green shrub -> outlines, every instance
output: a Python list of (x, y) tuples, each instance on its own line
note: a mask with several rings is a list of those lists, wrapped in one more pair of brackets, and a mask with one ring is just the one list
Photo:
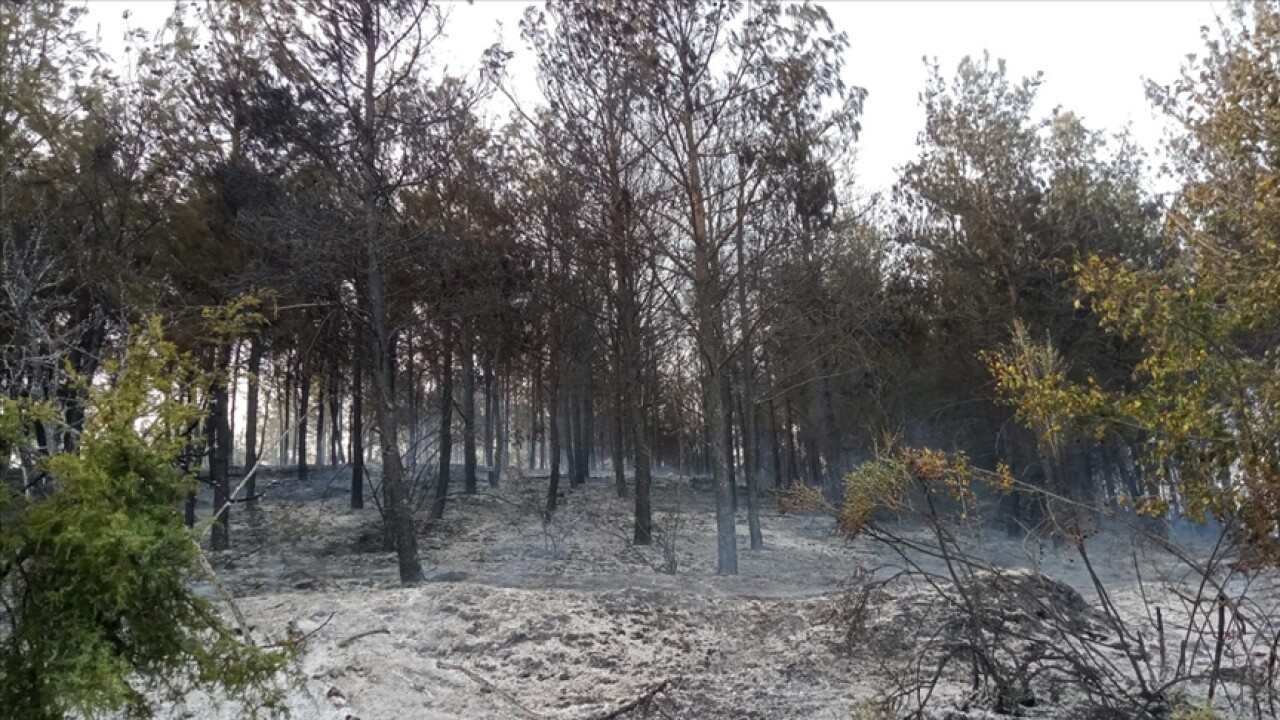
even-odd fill
[(1183, 705), (1176, 708), (1170, 716), (1171, 720), (1219, 720), (1220, 716), (1211, 708), (1206, 706)]
[(889, 716), (882, 706), (870, 700), (864, 700), (855, 705), (849, 720), (886, 720)]
[[(0, 492), (0, 705), (8, 717), (36, 720), (121, 713), (132, 718), (152, 715), (152, 697), (176, 698), (196, 688), (243, 702), (248, 714), (279, 711), (283, 689), (281, 680), (294, 654), (290, 642), (271, 650), (255, 647), (228, 627), (213, 604), (195, 594), (191, 581), (201, 566), (198, 544), (181, 519), (180, 503), (193, 488), (193, 480), (178, 470), (175, 460), (184, 448), (184, 432), (200, 419), (200, 409), (184, 399), (191, 385), (202, 381), (187, 359), (163, 338), (155, 321), (134, 334), (119, 357), (105, 365), (110, 378), (105, 387), (83, 385), (87, 418), (75, 450), (42, 459), (33, 469), (46, 474), (45, 489), (31, 495), (6, 485)], [(0, 397), (0, 449), (8, 466), (25, 447), (29, 459), (36, 422), (58, 422), (54, 407)]]

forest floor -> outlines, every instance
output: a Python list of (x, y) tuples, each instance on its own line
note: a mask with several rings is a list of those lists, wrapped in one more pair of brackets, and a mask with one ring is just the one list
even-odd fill
[[(766, 549), (747, 550), (745, 516), (739, 518), (740, 575), (716, 576), (713, 504), (709, 493), (693, 490), (687, 478), (657, 478), (654, 490), (655, 544), (644, 548), (630, 545), (632, 502), (614, 497), (611, 479), (599, 477), (567, 491), (552, 523), (544, 524), (540, 510), (546, 479), (517, 477), (474, 495), (451, 495), (443, 522), (421, 522), (419, 546), (428, 582), (409, 588), (399, 586), (395, 556), (382, 550), (377, 509), (349, 510), (344, 476), (319, 468), (305, 485), (290, 477), (267, 480), (260, 510), (233, 518), (232, 550), (209, 555), (259, 638), (281, 638), (289, 627), (309, 635), (301, 662), (304, 679), (288, 696), (293, 717), (345, 720), (531, 718), (586, 720), (605, 717), (625, 703), (649, 696), (653, 699), (619, 718), (848, 719), (860, 703), (886, 688), (885, 650), (858, 643), (838, 617), (855, 579), (885, 573), (893, 558), (871, 540), (839, 538), (830, 518), (819, 515), (782, 515), (768, 502), (762, 514)], [(1152, 581), (1185, 579), (1174, 564), (1113, 537), (1091, 539), (1099, 573), (1118, 606), (1141, 612), (1133, 562), (1140, 556)], [(908, 637), (916, 628), (904, 621), (903, 607), (926, 603), (928, 593), (903, 592), (870, 614), (868, 635)], [(1002, 567), (1023, 568), (1037, 553), (990, 530), (964, 540)], [(1096, 598), (1083, 567), (1048, 550), (1039, 562), (1044, 573)], [(191, 696), (183, 706), (165, 708), (171, 718), (238, 718), (237, 707)], [(1044, 703), (1031, 715), (1068, 717)]]

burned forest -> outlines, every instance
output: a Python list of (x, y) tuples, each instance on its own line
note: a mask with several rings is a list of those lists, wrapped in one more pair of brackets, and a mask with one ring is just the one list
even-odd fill
[[(1280, 9), (1263, 0), (1226, 3), (1161, 78), (1096, 78), (1098, 91), (1127, 82), (1163, 129), (1156, 138), (1050, 102), (1054, 77), (1020, 72), (978, 45), (956, 63), (929, 57), (913, 67), (914, 143), (879, 190), (863, 177), (878, 94), (847, 25), (875, 4), (768, 0), (556, 0), (496, 5), (397, 0), (213, 0), (123, 3), (22, 0), (0, 3), (0, 714), (21, 720), (160, 718), (456, 719), (1261, 720), (1280, 714)], [(1068, 5), (1103, 24), (1103, 3)], [(120, 39), (101, 30), (105, 14), (124, 22)], [(477, 16), (519, 19), (481, 29)]]

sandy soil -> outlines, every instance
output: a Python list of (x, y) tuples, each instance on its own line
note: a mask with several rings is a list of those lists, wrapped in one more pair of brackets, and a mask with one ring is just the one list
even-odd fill
[[(279, 637), (290, 626), (310, 635), (302, 661), (303, 681), (288, 700), (295, 717), (344, 719), (597, 718), (667, 682), (652, 701), (621, 718), (848, 718), (858, 703), (884, 689), (885, 643), (847, 646), (844, 626), (832, 618), (849, 584), (857, 578), (890, 573), (894, 559), (872, 541), (839, 539), (827, 517), (764, 512), (766, 550), (748, 551), (744, 518), (740, 518), (740, 576), (716, 577), (711, 499), (679, 478), (659, 478), (654, 495), (659, 541), (644, 549), (630, 545), (630, 501), (614, 498), (610, 481), (600, 477), (566, 491), (562, 508), (547, 525), (538, 510), (546, 483), (542, 478), (509, 478), (501, 490), (451, 497), (444, 522), (421, 521), (420, 544), (429, 582), (412, 588), (398, 586), (394, 556), (382, 550), (376, 509), (352, 511), (346, 507), (345, 478), (320, 469), (305, 486), (287, 477), (269, 481), (261, 510), (236, 516), (232, 551), (209, 555), (260, 637)], [(1111, 536), (1090, 541), (1100, 575), (1113, 590), (1114, 603), (1144, 613), (1132, 563), (1137, 557), (1149, 583), (1184, 583), (1189, 575), (1169, 558)], [(1071, 558), (1006, 540), (998, 533), (975, 531), (964, 542), (1000, 565), (1015, 568), (1038, 562), (1043, 572), (1093, 597), (1085, 570)], [(914, 630), (903, 607), (930, 603), (928, 588), (903, 591), (871, 610), (869, 634), (909, 641)], [(238, 708), (194, 696), (182, 707), (165, 708), (170, 717), (235, 718)], [(1042, 706), (1028, 715), (1063, 717), (1060, 708)], [(922, 530), (900, 526), (899, 531), (921, 538)], [(663, 572), (671, 554), (676, 562), (676, 573)]]

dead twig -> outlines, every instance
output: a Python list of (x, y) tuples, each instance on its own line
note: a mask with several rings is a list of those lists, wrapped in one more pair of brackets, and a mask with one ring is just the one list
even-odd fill
[(339, 642), (337, 646), (344, 649), (361, 639), (370, 636), (380, 634), (390, 634), (389, 628), (384, 627), (360, 633), (347, 638)]
[(251, 628), (241, 609), (235, 601), (234, 596), (218, 576), (209, 561), (203, 550), (193, 536), (191, 541), (195, 547), (201, 568), (208, 579), (228, 606), (246, 643), (251, 646), (254, 644), (251, 634)]
[(614, 720), (640, 707), (645, 706), (652, 702), (655, 697), (673, 685), (673, 681), (669, 677), (652, 686), (639, 696), (622, 704), (613, 710), (602, 714), (592, 716), (586, 720)]
[(545, 716), (540, 715), (528, 709), (513, 696), (497, 687), (481, 676), (463, 666), (442, 661), (437, 661), (437, 667), (441, 669), (458, 671), (466, 675), (487, 690), (496, 693), (508, 702), (517, 710), (519, 715), (527, 720), (545, 720)]
[[(288, 641), (300, 646), (327, 626), (332, 619), (336, 616), (336, 612), (331, 612), (325, 620), (320, 625), (295, 640)], [(277, 647), (282, 646), (286, 643), (276, 643), (265, 647)]]

